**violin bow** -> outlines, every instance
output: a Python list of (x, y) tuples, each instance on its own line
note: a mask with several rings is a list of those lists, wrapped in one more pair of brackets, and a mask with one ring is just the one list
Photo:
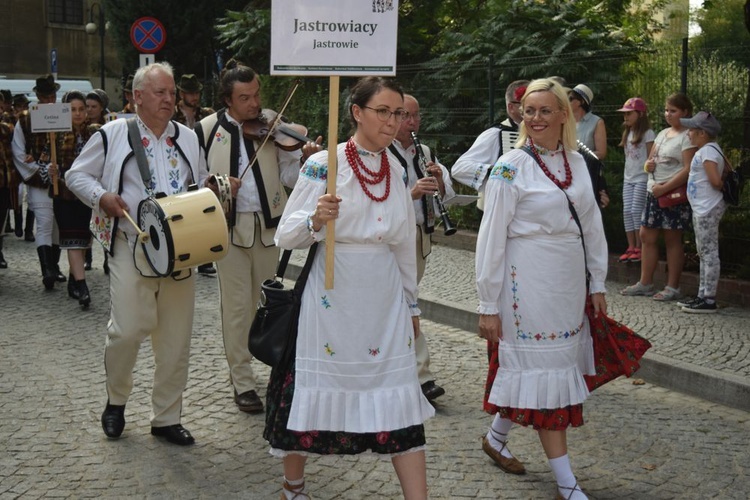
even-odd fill
[(273, 131), (279, 124), (283, 113), (288, 106), (295, 92), (302, 82), (301, 78), (295, 78), (293, 85), (288, 91), (283, 104), (264, 139), (260, 147), (255, 150), (247, 168), (243, 172), (240, 177), (241, 181), (247, 172), (251, 170), (257, 160), (258, 153), (266, 144), (271, 136)]

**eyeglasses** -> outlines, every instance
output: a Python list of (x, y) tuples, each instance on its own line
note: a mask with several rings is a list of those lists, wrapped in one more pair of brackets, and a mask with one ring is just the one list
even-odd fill
[(534, 108), (525, 108), (522, 114), (525, 119), (531, 119), (536, 118), (537, 114), (543, 119), (548, 119), (554, 114), (562, 111), (561, 109), (553, 110), (549, 108), (542, 108), (538, 110)]
[(397, 122), (402, 122), (410, 116), (408, 112), (402, 109), (398, 109), (395, 111), (391, 111), (386, 108), (375, 108), (367, 106), (362, 106), (362, 108), (371, 110), (376, 112), (377, 117), (380, 121), (385, 122), (389, 120), (391, 116), (394, 116)]

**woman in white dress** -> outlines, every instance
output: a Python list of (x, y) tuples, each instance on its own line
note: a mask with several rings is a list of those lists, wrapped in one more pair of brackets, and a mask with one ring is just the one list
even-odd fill
[[(595, 374), (592, 344), (585, 308), (587, 288), (586, 267), (591, 274), (588, 286), (594, 311), (606, 314), (605, 285), (607, 262), (607, 248), (600, 215), (584, 160), (576, 151), (575, 121), (564, 89), (551, 79), (540, 79), (530, 83), (522, 100), (523, 121), (516, 149), (500, 157), (492, 170), (486, 186), (485, 211), (477, 242), (476, 265), (480, 315), (479, 336), (499, 344), (494, 373), (492, 365), (486, 409), (496, 416), (482, 442), (483, 449), (506, 473), (525, 474), (525, 467), (507, 449), (508, 434), (513, 423), (534, 427), (538, 434), (558, 484), (558, 498), (586, 499), (577, 483), (567, 455), (566, 428), (583, 425), (582, 404), (589, 393), (584, 376)], [(579, 228), (569, 208), (569, 200), (575, 208), (582, 227), (586, 249), (585, 259)]]
[[(424, 421), (435, 413), (422, 394), (417, 375), (413, 340), (419, 333), (419, 312), (417, 301), (414, 213), (401, 164), (387, 150), (405, 116), (402, 91), (393, 81), (377, 77), (362, 78), (351, 90), (349, 111), (356, 131), (348, 142), (338, 145), (337, 195), (326, 194), (327, 151), (312, 155), (303, 166), (276, 233), (277, 246), (287, 249), (310, 247), (316, 240), (320, 243), (302, 299), (295, 364), (275, 369), (269, 382), (265, 436), (271, 445), (271, 453), (284, 458), (284, 484), (281, 498), (307, 498), (304, 482), (304, 467), (307, 456), (318, 454), (358, 454), (369, 450), (391, 458), (406, 499), (427, 498)], [(326, 223), (335, 219), (335, 289), (324, 288)]]

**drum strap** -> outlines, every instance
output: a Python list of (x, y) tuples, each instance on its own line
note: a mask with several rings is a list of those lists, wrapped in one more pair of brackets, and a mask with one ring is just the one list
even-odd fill
[(127, 120), (128, 134), (131, 144), (141, 176), (149, 196), (154, 195), (151, 191), (150, 184), (151, 176), (141, 138), (141, 135), (135, 118), (128, 118)]

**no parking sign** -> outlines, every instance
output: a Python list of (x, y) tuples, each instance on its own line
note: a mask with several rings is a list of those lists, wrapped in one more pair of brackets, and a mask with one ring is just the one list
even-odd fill
[(166, 31), (162, 23), (158, 20), (152, 17), (142, 17), (135, 21), (131, 26), (130, 35), (131, 41), (137, 50), (143, 54), (152, 54), (158, 52), (164, 47), (166, 40)]

